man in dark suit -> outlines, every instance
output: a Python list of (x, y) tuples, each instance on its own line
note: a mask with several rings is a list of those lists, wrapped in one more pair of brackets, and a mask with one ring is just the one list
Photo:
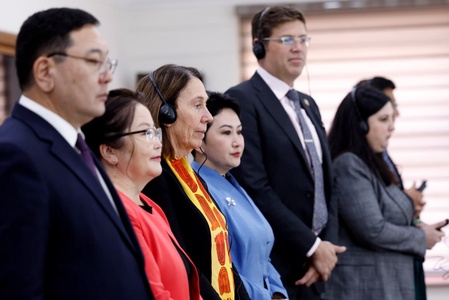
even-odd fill
[[(337, 261), (337, 253), (343, 252), (346, 248), (337, 246), (326, 240), (336, 236), (336, 209), (331, 201), (331, 188), (332, 182), (331, 161), (325, 132), (318, 107), (311, 97), (293, 89), (294, 80), (300, 75), (305, 64), (308, 44), (310, 39), (307, 35), (304, 16), (297, 10), (285, 7), (270, 7), (256, 14), (252, 20), (253, 50), (260, 66), (251, 79), (229, 89), (227, 93), (238, 99), (241, 105), (241, 117), (246, 146), (241, 165), (233, 172), (254, 200), (272, 226), (275, 234), (275, 243), (271, 257), (274, 265), (281, 275), (283, 283), (289, 294), (289, 299), (320, 299), (324, 284), (317, 282), (327, 280)], [(304, 131), (306, 123), (309, 132)]]
[(111, 80), (116, 63), (107, 58), (108, 50), (97, 29), (98, 21), (91, 15), (78, 9), (58, 8), (35, 13), (24, 22), (17, 37), (16, 50), (16, 64), (19, 81), (23, 94), (13, 110), (11, 115), (0, 128), (0, 299), (154, 299), (145, 274), (143, 257), (135, 235), (123, 206), (110, 181), (99, 163), (83, 145), (83, 139), (80, 130), (81, 125), (104, 113), (108, 84)]

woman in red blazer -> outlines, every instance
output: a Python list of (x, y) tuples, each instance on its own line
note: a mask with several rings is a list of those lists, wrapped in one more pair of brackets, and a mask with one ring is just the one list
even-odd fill
[(152, 289), (155, 299), (197, 300), (202, 299), (200, 295), (198, 275), (196, 268), (190, 259), (178, 243), (171, 230), (165, 215), (159, 206), (140, 192), (146, 184), (162, 172), (161, 163), (162, 135), (160, 129), (154, 127), (154, 122), (148, 108), (139, 103), (139, 95), (129, 90), (121, 89), (111, 91), (106, 102), (106, 111), (104, 115), (91, 121), (82, 128), (86, 136), (86, 141), (100, 160), (119, 193), (130, 219), (144, 255), (146, 273)]

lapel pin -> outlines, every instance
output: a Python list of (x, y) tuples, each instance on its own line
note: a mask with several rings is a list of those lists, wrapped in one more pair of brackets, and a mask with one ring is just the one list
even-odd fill
[(310, 107), (310, 105), (309, 101), (305, 98), (304, 97), (303, 102), (304, 102), (306, 106)]
[(230, 205), (236, 206), (236, 204), (235, 200), (231, 199), (230, 197), (226, 197), (226, 201), (228, 202), (228, 206), (232, 206)]

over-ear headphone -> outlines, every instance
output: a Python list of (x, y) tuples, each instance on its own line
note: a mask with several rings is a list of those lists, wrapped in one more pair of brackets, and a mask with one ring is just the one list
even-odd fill
[(266, 7), (261, 13), (258, 20), (258, 26), (256, 35), (258, 42), (253, 45), (253, 49), (252, 49), (254, 54), (258, 60), (263, 59), (266, 53), (264, 45), (262, 41), (262, 33), (261, 29), (262, 23), (262, 19), (264, 15), (269, 9), (269, 7)]
[(158, 87), (155, 81), (153, 76), (153, 72), (152, 72), (150, 73), (149, 74), (149, 79), (160, 98), (163, 103), (161, 107), (160, 108), (158, 116), (159, 118), (159, 123), (166, 124), (171, 124), (175, 122), (177, 118), (176, 109), (168, 103), (166, 101)]
[(368, 123), (364, 120), (363, 119), (359, 109), (359, 107), (356, 100), (356, 95), (357, 87), (355, 87), (351, 92), (351, 101), (353, 102), (356, 113), (358, 116), (360, 120), (359, 125), (359, 127), (363, 134), (365, 135), (369, 132), (369, 128)]

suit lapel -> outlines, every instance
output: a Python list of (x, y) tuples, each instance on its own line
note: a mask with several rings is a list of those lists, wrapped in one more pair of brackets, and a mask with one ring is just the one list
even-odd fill
[[(95, 163), (107, 187), (111, 194), (112, 200), (113, 200), (117, 210), (117, 214), (114, 210), (112, 216), (117, 216), (118, 220), (118, 225), (123, 226), (125, 230), (121, 230), (119, 234), (122, 234), (123, 238), (129, 242), (132, 248), (137, 249), (138, 242), (133, 229), (127, 213), (122, 201), (104, 169), (99, 160), (95, 156), (94, 159)], [(108, 198), (108, 202), (105, 208), (112, 208)], [(143, 262), (143, 256), (139, 253), (141, 256)]]
[[(50, 153), (70, 170), (93, 196), (97, 203), (118, 229), (123, 238), (129, 242), (131, 248), (135, 249), (135, 244), (131, 241), (122, 221), (113, 208), (102, 186), (82, 160), (82, 158), (50, 124), (39, 116), (20, 105), (16, 105), (12, 115), (31, 127), (38, 137), (45, 142), (49, 144)], [(108, 186), (110, 192), (119, 212), (121, 217), (124, 212), (123, 206), (107, 176), (98, 160), (94, 157), (97, 167)]]
[[(95, 164), (105, 182), (117, 209), (117, 213), (114, 209), (100, 182), (94, 176), (82, 160), (80, 155), (79, 155), (64, 141), (66, 143), (54, 143), (52, 149), (53, 154), (73, 172), (87, 189), (92, 193), (94, 199), (117, 228), (122, 236), (129, 244), (134, 251), (136, 243), (130, 240), (130, 229), (127, 223), (126, 211), (116, 193), (115, 189), (107, 176), (98, 160), (94, 157)], [(65, 149), (66, 145), (69, 149)]]
[(256, 72), (250, 80), (252, 83), (256, 92), (257, 97), (261, 103), (266, 109), (267, 113), (272, 116), (273, 120), (279, 125), (280, 131), (284, 132), (288, 137), (301, 155), (303, 162), (307, 168), (309, 168), (308, 161), (300, 140), (296, 131), (288, 115), (280, 102), (272, 91), (262, 78)]
[[(393, 202), (397, 205), (401, 212), (406, 224), (412, 224), (412, 218), (414, 211), (413, 200), (408, 197), (403, 191), (399, 189), (399, 187), (393, 184), (386, 186), (382, 180), (377, 179), (379, 183), (383, 188), (385, 193), (390, 199)], [(397, 216), (397, 217), (399, 221), (399, 216)]]

